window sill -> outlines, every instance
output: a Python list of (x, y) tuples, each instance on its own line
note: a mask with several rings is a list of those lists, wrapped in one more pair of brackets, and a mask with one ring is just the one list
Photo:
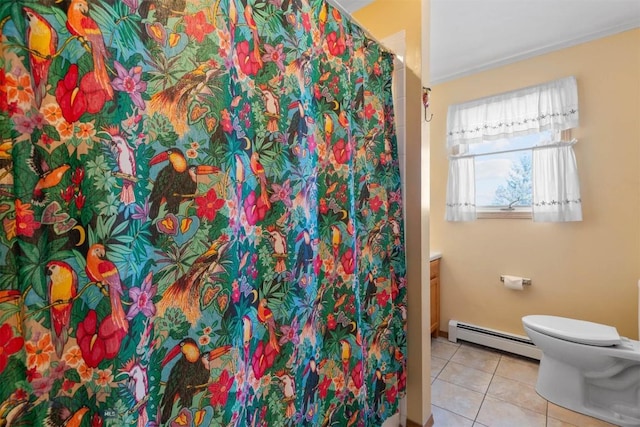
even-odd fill
[(480, 219), (532, 219), (532, 212), (529, 210), (524, 210), (518, 209), (510, 211), (504, 210), (494, 209), (496, 210), (487, 210), (477, 211), (477, 218)]

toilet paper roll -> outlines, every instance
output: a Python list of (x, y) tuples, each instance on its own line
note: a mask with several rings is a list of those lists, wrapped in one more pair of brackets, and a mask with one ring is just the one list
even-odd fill
[(518, 276), (514, 276), (504, 275), (503, 277), (504, 285), (506, 288), (516, 290), (523, 290), (523, 278)]

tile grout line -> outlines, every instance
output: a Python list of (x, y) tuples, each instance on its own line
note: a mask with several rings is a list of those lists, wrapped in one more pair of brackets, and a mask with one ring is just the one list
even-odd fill
[(491, 373), (491, 378), (484, 394), (479, 408), (475, 418), (474, 419), (474, 425), (476, 422), (480, 423), (477, 419), (481, 410), (482, 406), (483, 405), (488, 393), (489, 388), (495, 376), (495, 374), (502, 359), (502, 355), (500, 355), (498, 359), (498, 362), (492, 374)]

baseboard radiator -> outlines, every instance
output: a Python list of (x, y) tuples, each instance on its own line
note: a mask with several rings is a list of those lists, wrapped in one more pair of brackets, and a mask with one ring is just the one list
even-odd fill
[(461, 340), (523, 356), (539, 360), (541, 359), (542, 353), (533, 343), (528, 337), (507, 333), (462, 322), (455, 320), (450, 320), (448, 328), (448, 337), (449, 341), (454, 342)]

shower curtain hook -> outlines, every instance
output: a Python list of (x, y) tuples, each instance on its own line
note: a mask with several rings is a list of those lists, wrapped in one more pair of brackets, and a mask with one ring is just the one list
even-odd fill
[(433, 114), (430, 115), (428, 119), (427, 118), (427, 111), (429, 107), (429, 96), (431, 89), (432, 88), (426, 87), (422, 87), (423, 92), (422, 94), (422, 98), (424, 109), (424, 119), (426, 122), (430, 122), (432, 120)]

